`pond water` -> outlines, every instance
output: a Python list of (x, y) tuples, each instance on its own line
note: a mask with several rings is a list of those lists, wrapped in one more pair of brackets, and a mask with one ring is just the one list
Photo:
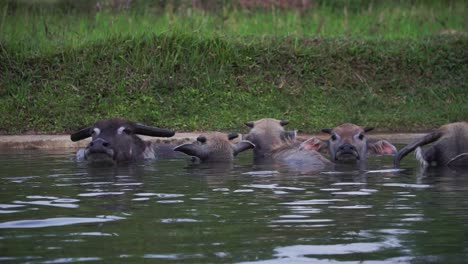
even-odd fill
[(253, 165), (251, 154), (244, 151), (232, 166), (196, 165), (186, 159), (159, 161), (115, 167), (95, 167), (73, 161), (74, 151), (50, 152), (32, 151), (0, 152), (0, 263), (209, 263), (465, 263), (468, 258), (468, 171), (435, 170), (422, 173), (411, 158), (404, 160), (401, 171), (392, 171), (392, 157), (377, 157), (370, 159), (366, 170), (359, 170), (353, 166), (315, 173), (295, 171), (287, 168), (270, 165)]

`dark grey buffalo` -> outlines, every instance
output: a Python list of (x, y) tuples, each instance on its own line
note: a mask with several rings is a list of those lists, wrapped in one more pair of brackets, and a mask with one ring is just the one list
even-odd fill
[(191, 156), (199, 158), (201, 162), (221, 162), (223, 163), (232, 162), (235, 156), (239, 153), (248, 149), (254, 148), (256, 146), (251, 142), (246, 140), (242, 140), (235, 144), (231, 143), (230, 140), (237, 138), (238, 134), (226, 134), (218, 132), (212, 132), (210, 133), (203, 134), (198, 137), (196, 142), (183, 144), (176, 147), (173, 151), (179, 151)]
[(323, 145), (317, 144), (318, 150), (328, 149), (330, 157), (333, 162), (356, 162), (365, 161), (368, 154), (375, 154), (379, 155), (390, 154), (396, 154), (397, 150), (396, 147), (386, 140), (380, 140), (372, 141), (367, 139), (366, 133), (374, 129), (373, 127), (363, 127), (350, 123), (345, 123), (334, 128), (326, 128), (321, 131), (331, 135), (329, 139), (323, 142)]
[[(399, 168), (400, 161), (409, 153), (416, 149), (416, 157), (424, 167), (432, 165), (433, 166), (468, 166), (468, 122), (458, 122), (445, 125), (412, 142), (400, 150), (395, 157), (395, 166)], [(431, 143), (434, 143), (424, 150), (421, 147)]]
[(77, 154), (77, 160), (104, 161), (110, 161), (114, 163), (119, 163), (138, 160), (151, 159), (158, 159), (162, 154), (171, 156), (175, 154), (172, 150), (172, 146), (164, 144), (158, 144), (142, 140), (138, 135), (144, 135), (154, 137), (171, 137), (176, 133), (171, 130), (147, 126), (123, 119), (115, 118), (100, 121), (91, 126), (84, 128), (77, 132), (71, 134), (71, 141), (78, 141), (91, 137), (92, 139), (85, 149), (80, 149)]
[(285, 131), (283, 127), (288, 121), (269, 118), (265, 118), (255, 121), (251, 121), (246, 123), (251, 129), (245, 138), (255, 144), (254, 155), (254, 160), (258, 162), (264, 162), (268, 161), (277, 162), (284, 164), (292, 168), (302, 171), (317, 171), (323, 169), (332, 164), (329, 160), (322, 156), (316, 149), (318, 149), (317, 144), (321, 144), (320, 140), (314, 138), (301, 142), (296, 139), (296, 131)]

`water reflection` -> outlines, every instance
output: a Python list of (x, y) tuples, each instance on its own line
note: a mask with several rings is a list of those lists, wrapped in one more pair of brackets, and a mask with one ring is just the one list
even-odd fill
[(81, 223), (96, 223), (113, 221), (123, 219), (125, 219), (121, 217), (111, 216), (100, 216), (92, 218), (90, 217), (85, 218), (71, 217), (65, 217), (53, 218), (34, 220), (26, 220), (12, 221), (0, 223), (0, 228), (38, 228), (45, 227), (60, 226), (76, 224)]
[(195, 164), (182, 159), (109, 167), (90, 167), (73, 161), (73, 151), (67, 154), (30, 151), (16, 153), (0, 154), (0, 215), (0, 240), (2, 244), (2, 261), (40, 263), (93, 261), (98, 262), (143, 262), (147, 260), (194, 263), (359, 263), (418, 263), (433, 262), (462, 263), (467, 258), (468, 204), (468, 172), (464, 170), (443, 169), (420, 171), (416, 165), (406, 160), (398, 171), (391, 168), (392, 160), (387, 157), (377, 157), (369, 161), (365, 171), (352, 166), (317, 172), (301, 172), (272, 164), (252, 164), (249, 155), (242, 155), (234, 164)]

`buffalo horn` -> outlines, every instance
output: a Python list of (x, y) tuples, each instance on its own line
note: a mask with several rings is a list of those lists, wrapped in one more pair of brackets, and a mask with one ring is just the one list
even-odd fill
[(403, 148), (395, 155), (394, 160), (394, 165), (397, 169), (398, 168), (400, 164), (400, 162), (406, 155), (414, 150), (418, 147), (431, 143), (439, 139), (443, 134), (442, 132), (438, 130), (439, 131), (435, 131), (428, 134), (423, 137), (416, 140), (407, 145)]
[(231, 140), (232, 140), (238, 137), (238, 134), (236, 133), (232, 133), (228, 134), (228, 139)]
[(73, 142), (79, 141), (89, 137), (92, 135), (92, 127), (87, 127), (85, 128), (80, 130), (72, 134), (71, 135), (70, 137)]
[(136, 124), (135, 126), (134, 133), (137, 134), (155, 137), (170, 137), (174, 136), (175, 132), (172, 130), (147, 126), (140, 124)]
[(280, 123), (281, 126), (284, 126), (290, 123), (289, 122), (288, 120), (281, 120)]
[(245, 123), (245, 125), (251, 128), (255, 127), (254, 126), (254, 122), (253, 121), (249, 121)]

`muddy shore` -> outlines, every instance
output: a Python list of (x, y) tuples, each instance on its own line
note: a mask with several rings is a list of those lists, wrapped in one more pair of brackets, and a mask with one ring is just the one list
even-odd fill
[[(76, 142), (72, 142), (69, 135), (4, 135), (0, 137), (0, 150), (21, 149), (76, 149), (84, 147), (89, 143), (89, 139)], [(385, 139), (394, 144), (407, 144), (415, 139), (425, 134), (422, 133), (377, 133), (367, 135), (371, 139)], [(155, 142), (178, 144), (186, 142), (194, 141), (200, 133), (177, 133), (174, 137), (168, 138), (158, 138), (141, 136), (143, 139)], [(298, 137), (303, 139), (315, 136), (324, 139), (328, 136), (324, 134), (299, 134)]]

